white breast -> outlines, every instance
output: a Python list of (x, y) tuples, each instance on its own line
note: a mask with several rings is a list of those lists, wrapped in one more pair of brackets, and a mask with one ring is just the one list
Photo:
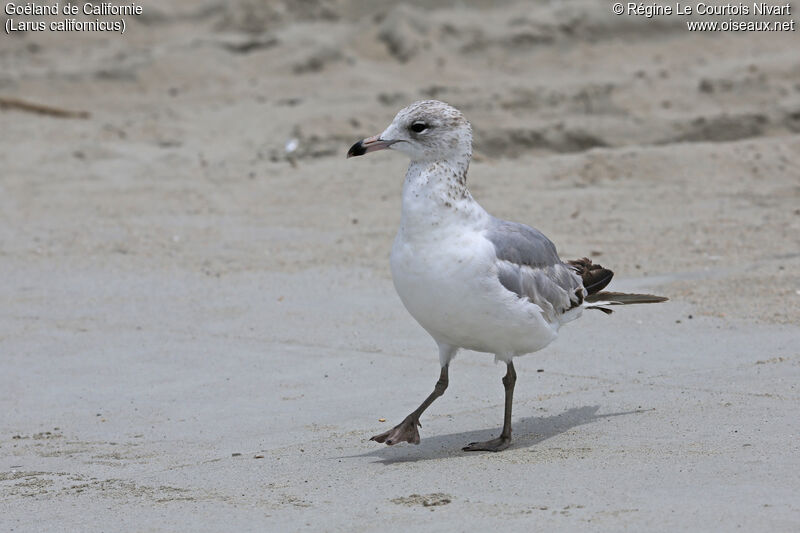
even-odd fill
[(439, 342), (458, 347), (497, 354), (501, 359), (541, 349), (555, 339), (558, 325), (547, 324), (538, 306), (519, 298), (501, 285), (497, 277), (495, 251), (492, 243), (482, 236), (488, 214), (470, 197), (448, 202), (449, 206), (443, 205), (439, 198), (404, 188), (403, 218), (391, 253), (391, 269), (396, 290), (411, 315)]

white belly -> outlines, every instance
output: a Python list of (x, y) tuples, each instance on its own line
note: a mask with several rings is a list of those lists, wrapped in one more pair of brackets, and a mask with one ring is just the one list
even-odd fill
[(391, 253), (391, 267), (395, 288), (408, 311), (438, 342), (472, 350), (493, 353), (504, 361), (514, 356), (539, 350), (556, 338), (558, 324), (548, 324), (543, 317), (538, 306), (516, 296), (499, 283), (495, 269), (495, 253), (493, 245), (479, 233), (471, 231), (454, 231), (416, 242), (404, 239), (402, 233), (398, 233)]

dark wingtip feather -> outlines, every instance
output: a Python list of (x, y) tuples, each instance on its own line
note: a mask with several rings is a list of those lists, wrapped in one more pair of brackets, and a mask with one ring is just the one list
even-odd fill
[(593, 264), (591, 260), (586, 257), (579, 259), (566, 262), (575, 269), (577, 274), (582, 278), (583, 285), (589, 295), (595, 294), (603, 289), (609, 284), (613, 277), (613, 271), (602, 267), (601, 265)]
[(598, 292), (586, 297), (585, 302), (610, 302), (611, 304), (622, 305), (634, 304), (657, 303), (668, 301), (667, 297), (648, 294), (640, 294), (613, 292)]

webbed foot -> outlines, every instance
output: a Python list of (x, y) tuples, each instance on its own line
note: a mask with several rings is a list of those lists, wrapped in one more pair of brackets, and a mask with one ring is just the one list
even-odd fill
[(511, 442), (511, 438), (502, 436), (497, 438), (482, 442), (474, 442), (462, 448), (465, 451), (487, 451), (498, 452), (508, 448)]
[(404, 441), (414, 444), (419, 444), (420, 438), (417, 426), (421, 427), (419, 420), (410, 416), (390, 430), (374, 436), (370, 440), (381, 443), (385, 443), (390, 446)]

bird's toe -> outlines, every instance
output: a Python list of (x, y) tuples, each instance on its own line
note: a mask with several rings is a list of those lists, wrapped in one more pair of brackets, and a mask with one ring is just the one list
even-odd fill
[(462, 448), (463, 451), (488, 451), (497, 452), (507, 449), (511, 442), (511, 437), (499, 437), (497, 438), (482, 442), (473, 442)]
[(408, 442), (414, 444), (419, 444), (420, 440), (419, 433), (417, 429), (418, 421), (410, 419), (407, 419), (390, 430), (380, 434), (373, 436), (370, 440), (386, 444), (390, 446), (402, 442)]

